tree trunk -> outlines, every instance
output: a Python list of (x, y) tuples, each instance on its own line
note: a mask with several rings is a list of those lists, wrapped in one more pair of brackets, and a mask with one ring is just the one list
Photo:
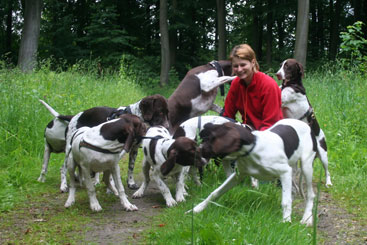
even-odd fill
[(218, 60), (225, 60), (227, 55), (226, 54), (226, 35), (225, 18), (226, 14), (225, 5), (225, 0), (218, 0), (216, 1), (217, 5), (217, 16), (218, 22), (217, 20), (218, 26), (218, 38), (219, 36), (218, 45)]
[(339, 26), (340, 20), (341, 6), (341, 2), (340, 0), (336, 0), (336, 2), (334, 6), (333, 5), (333, 0), (330, 0), (330, 6), (331, 12), (330, 17), (331, 15), (330, 34), (330, 38), (329, 55), (329, 59), (332, 60), (336, 57), (339, 44)]
[(19, 68), (24, 72), (30, 71), (34, 69), (36, 64), (37, 52), (39, 38), (40, 28), (40, 24), (42, 5), (42, 0), (25, 0), (25, 7), (24, 24), (22, 34), (21, 42), (19, 51), (18, 64)]
[(10, 53), (12, 50), (11, 51), (12, 33), (12, 20), (13, 4), (10, 0), (7, 12), (6, 25), (6, 36), (5, 51), (6, 53)]
[(175, 66), (176, 60), (177, 42), (177, 33), (178, 35), (177, 29), (176, 27), (172, 28), (177, 22), (177, 17), (176, 17), (178, 9), (177, 0), (173, 0), (172, 3), (172, 8), (173, 16), (174, 17), (170, 18), (170, 23), (172, 23), (172, 25), (170, 25), (169, 36), (169, 40), (170, 52), (169, 50), (170, 56), (170, 67)]
[(168, 31), (167, 14), (167, 1), (165, 0), (160, 0), (160, 18), (159, 22), (160, 26), (160, 31), (161, 37), (160, 35), (161, 45), (161, 68), (160, 81), (160, 85), (163, 86), (167, 85), (169, 80), (170, 59), (169, 48), (169, 35)]
[(273, 11), (272, 13), (273, 7), (273, 0), (268, 0), (267, 7), (268, 5), (268, 11), (266, 19), (267, 19), (267, 24), (266, 43), (266, 64), (269, 65), (271, 64), (272, 58), (272, 50), (273, 32), (273, 21), (274, 23), (273, 16)]
[(299, 61), (305, 68), (306, 66), (307, 47), (308, 37), (308, 32), (309, 20), (308, 16), (309, 12), (309, 0), (298, 0), (298, 6), (297, 21), (296, 34), (295, 55), (295, 59)]

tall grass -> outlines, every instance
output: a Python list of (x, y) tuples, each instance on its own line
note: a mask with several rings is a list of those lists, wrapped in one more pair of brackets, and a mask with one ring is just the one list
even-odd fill
[[(77, 65), (64, 72), (52, 72), (46, 65), (32, 74), (24, 74), (14, 70), (0, 69), (0, 212), (15, 211), (17, 206), (33, 196), (37, 197), (49, 192), (58, 192), (59, 184), (59, 170), (64, 154), (52, 155), (46, 183), (37, 183), (41, 167), (43, 152), (43, 134), (45, 126), (53, 117), (37, 100), (42, 98), (61, 114), (73, 114), (91, 107), (104, 105), (114, 107), (131, 104), (148, 95), (159, 92), (167, 98), (174, 88), (165, 89), (140, 87), (135, 77), (122, 66), (120, 72), (108, 75), (100, 76), (92, 70), (83, 73)], [(203, 186), (199, 187), (188, 181), (190, 195), (187, 202), (165, 211), (153, 220), (154, 224), (146, 237), (147, 243), (158, 244), (234, 244), (308, 244), (312, 242), (312, 230), (299, 224), (303, 211), (293, 212), (292, 223), (282, 223), (281, 202), (281, 189), (272, 183), (261, 185), (258, 191), (253, 190), (247, 182), (229, 191), (200, 214), (186, 215), (184, 213), (198, 203), (225, 180), (222, 168), (211, 167), (205, 174)], [(327, 191), (323, 186), (321, 190), (330, 192), (336, 202), (361, 217), (361, 222), (367, 222), (367, 137), (366, 97), (367, 92), (366, 75), (344, 70), (335, 66), (329, 66), (314, 72), (308, 72), (304, 82), (309, 99), (314, 108), (318, 120), (327, 137), (330, 170), (334, 186)], [(321, 167), (315, 167), (314, 176), (319, 176)], [(217, 103), (223, 105), (223, 98), (218, 96)], [(80, 205), (79, 209), (88, 209), (88, 205)], [(321, 165), (318, 160), (314, 165)], [(302, 201), (296, 200), (294, 205)]]

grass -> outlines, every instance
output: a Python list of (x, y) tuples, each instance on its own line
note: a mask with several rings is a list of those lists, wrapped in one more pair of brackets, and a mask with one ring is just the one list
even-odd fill
[[(59, 195), (59, 170), (64, 154), (52, 155), (46, 182), (42, 183), (36, 182), (40, 172), (43, 153), (43, 130), (53, 116), (37, 101), (42, 98), (61, 114), (74, 114), (89, 107), (106, 105), (116, 107), (133, 103), (145, 96), (159, 92), (167, 98), (174, 89), (144, 88), (138, 86), (136, 80), (122, 70), (118, 73), (100, 77), (92, 72), (81, 72), (76, 66), (65, 72), (54, 72), (45, 67), (31, 74), (24, 74), (14, 70), (0, 69), (0, 238), (1, 242), (6, 241), (12, 243), (79, 243), (87, 226), (98, 215), (90, 212), (86, 192), (78, 192), (76, 205), (71, 209), (64, 209), (65, 196)], [(224, 181), (223, 170), (212, 167), (208, 170), (201, 188), (188, 181), (190, 195), (186, 202), (170, 209), (165, 209), (164, 213), (154, 218), (152, 227), (145, 238), (147, 243), (157, 244), (308, 244), (312, 242), (312, 228), (307, 228), (299, 224), (302, 212), (293, 212), (291, 224), (281, 223), (280, 189), (271, 183), (261, 185), (259, 190), (255, 191), (246, 183), (231, 190), (200, 214), (190, 215), (184, 213), (198, 203)], [(364, 96), (367, 94), (366, 75), (330, 67), (314, 72), (308, 72), (304, 82), (310, 101), (314, 108), (319, 122), (327, 137), (330, 170), (334, 186), (327, 191), (323, 186), (321, 189), (330, 193), (337, 203), (358, 217), (360, 222), (367, 226), (367, 140), (367, 117), (365, 111), (367, 101)], [(104, 195), (101, 187), (99, 197), (102, 207), (117, 200)], [(314, 178), (316, 183), (321, 170), (320, 162), (316, 160)], [(125, 161), (122, 165), (122, 176), (126, 176), (127, 165)], [(218, 97), (217, 102), (223, 106), (223, 97)], [(141, 170), (139, 162), (137, 172)]]

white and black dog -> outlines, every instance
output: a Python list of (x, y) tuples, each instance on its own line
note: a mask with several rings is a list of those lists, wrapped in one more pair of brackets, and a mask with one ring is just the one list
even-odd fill
[(39, 100), (50, 112), (55, 118), (49, 122), (46, 127), (44, 133), (44, 138), (45, 146), (44, 151), (43, 162), (41, 171), (40, 175), (38, 179), (39, 182), (45, 182), (51, 153), (65, 153), (65, 142), (66, 144), (65, 136), (67, 127), (69, 123), (73, 116), (72, 115), (68, 116), (66, 115), (61, 117), (60, 114), (45, 102), (43, 100)]
[(217, 113), (221, 112), (222, 108), (214, 104), (218, 88), (225, 83), (230, 82), (236, 77), (232, 76), (232, 70), (231, 61), (227, 60), (222, 60), (220, 61), (213, 61), (207, 64), (193, 68), (188, 71), (186, 75), (173, 93), (168, 99), (169, 118), (170, 126), (170, 132), (173, 134), (181, 123), (189, 119), (203, 114), (210, 110), (216, 111)]
[(313, 200), (315, 196), (312, 185), (313, 162), (317, 154), (320, 156), (321, 161), (328, 161), (319, 155), (321, 147), (310, 128), (307, 124), (299, 120), (293, 119), (284, 119), (279, 121), (270, 128), (264, 131), (252, 131), (245, 127), (240, 126), (230, 122), (222, 125), (212, 125), (208, 124), (202, 132), (203, 136), (202, 153), (202, 157), (221, 157), (232, 160), (237, 160), (238, 174), (234, 173), (219, 187), (214, 191), (202, 202), (189, 211), (197, 213), (205, 209), (210, 202), (241, 182), (245, 177), (249, 175), (261, 180), (270, 180), (279, 178), (282, 185), (282, 198), (283, 222), (291, 221), (292, 203), (292, 166), (301, 160), (301, 171), (305, 178), (307, 189), (306, 205), (303, 217), (301, 223), (311, 226), (313, 221), (312, 216)]
[[(311, 128), (321, 146), (320, 154), (323, 155), (323, 158), (327, 159), (327, 147), (326, 142), (325, 135), (316, 119), (314, 111), (306, 95), (306, 90), (302, 83), (302, 79), (304, 75), (304, 71), (303, 67), (301, 63), (294, 59), (288, 59), (283, 61), (280, 68), (276, 74), (277, 78), (282, 81), (281, 90), (282, 110), (285, 118), (291, 118), (300, 120), (306, 122)], [(328, 170), (328, 161), (324, 161), (323, 165), (325, 172), (326, 178), (326, 182), (325, 184), (327, 188), (332, 185), (330, 174)]]
[[(168, 118), (168, 109), (167, 101), (163, 96), (156, 94), (157, 95), (148, 96), (137, 102), (126, 107), (115, 108), (107, 107), (94, 107), (79, 113), (72, 118), (68, 126), (66, 137), (66, 156), (63, 167), (61, 169), (61, 184), (60, 189), (63, 193), (67, 191), (66, 168), (66, 162), (67, 156), (70, 151), (71, 144), (70, 146), (71, 137), (78, 128), (85, 127), (93, 127), (124, 114), (132, 114), (137, 116), (146, 123), (151, 126), (160, 125), (167, 127), (169, 127)], [(133, 171), (138, 148), (138, 146), (134, 146), (129, 153), (128, 181), (128, 187), (132, 189), (137, 189), (138, 187), (135, 183), (133, 175)]]
[[(143, 182), (138, 190), (133, 194), (133, 198), (138, 198), (142, 197), (150, 181), (150, 169), (151, 171), (151, 176), (156, 183), (165, 200), (168, 207), (175, 206), (179, 202), (185, 201), (185, 178), (190, 165), (203, 166), (206, 162), (206, 160), (201, 158), (200, 150), (195, 141), (192, 140), (186, 137), (179, 137), (174, 140), (166, 128), (157, 126), (149, 128), (143, 140), (142, 144), (144, 155), (142, 169), (144, 176)], [(163, 180), (166, 176), (173, 176), (177, 178), (176, 189), (176, 201), (172, 196), (171, 192)]]
[[(125, 114), (116, 119), (106, 122), (94, 127), (82, 127), (76, 130), (71, 137), (71, 150), (68, 155), (67, 166), (70, 177), (70, 186), (69, 195), (64, 207), (69, 207), (75, 203), (75, 192), (76, 188), (75, 177), (75, 173), (76, 167), (80, 167), (83, 179), (85, 183), (90, 201), (90, 208), (94, 211), (100, 211), (102, 209), (97, 199), (94, 185), (91, 178), (91, 172), (104, 172), (103, 179), (108, 188), (118, 195), (125, 210), (132, 211), (139, 209), (129, 202), (123, 188), (120, 175), (119, 161), (125, 153), (130, 151), (134, 145), (137, 145), (146, 132), (146, 126), (137, 116), (130, 114)], [(114, 185), (110, 183), (110, 174), (112, 174)]]

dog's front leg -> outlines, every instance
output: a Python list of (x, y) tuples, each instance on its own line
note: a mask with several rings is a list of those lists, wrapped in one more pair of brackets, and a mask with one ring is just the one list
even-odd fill
[(162, 179), (160, 177), (160, 173), (157, 173), (155, 170), (152, 175), (152, 177), (157, 184), (157, 185), (165, 200), (168, 207), (172, 207), (176, 205), (178, 205), (177, 204), (176, 200), (174, 200), (171, 193), (169, 189)]
[(67, 157), (69, 156), (66, 156), (63, 164), (60, 169), (61, 184), (60, 185), (60, 191), (64, 193), (67, 192), (68, 192), (67, 180), (66, 176), (67, 172)]
[(132, 197), (135, 198), (141, 198), (144, 194), (147, 187), (150, 181), (149, 173), (150, 169), (150, 164), (145, 160), (145, 156), (143, 162), (142, 166), (143, 178), (144, 176), (143, 181), (139, 189), (134, 193)]
[(38, 179), (39, 182), (45, 182), (49, 162), (51, 151), (50, 147), (46, 141), (45, 139), (45, 145), (43, 161), (42, 169), (40, 175)]
[(90, 164), (88, 163), (84, 164), (86, 163), (81, 162), (80, 164), (81, 166), (81, 170), (82, 174), (88, 194), (90, 203), (90, 207), (92, 211), (96, 211), (97, 212), (102, 210), (102, 208), (100, 205), (96, 196), (95, 187), (94, 185), (90, 174), (91, 172), (89, 167), (86, 167), (87, 164)]
[(218, 198), (230, 189), (237, 185), (238, 184), (242, 181), (244, 176), (238, 175), (235, 174), (237, 173), (232, 173), (221, 186), (220, 186), (215, 190), (203, 201), (199, 204), (194, 207), (195, 208), (186, 212), (187, 213), (191, 212), (198, 213), (202, 211), (207, 207), (210, 202)]
[(218, 105), (214, 104), (212, 104), (210, 110), (217, 112), (219, 115), (221, 113), (222, 109), (223, 108)]
[(67, 208), (71, 206), (75, 203), (75, 195), (76, 187), (75, 178), (76, 180), (75, 171), (75, 167), (76, 165), (73, 159), (72, 155), (71, 154), (68, 158), (68, 169), (70, 180), (70, 188), (68, 198), (64, 206)]
[(185, 197), (184, 196), (186, 191), (185, 190), (185, 180), (187, 175), (190, 168), (191, 167), (183, 167), (183, 168), (180, 172), (177, 179), (176, 190), (176, 201), (179, 202), (183, 202), (185, 201)]
[(114, 166), (111, 171), (119, 195), (120, 201), (122, 205), (126, 211), (135, 211), (139, 209), (134, 205), (129, 202), (125, 193), (124, 188), (122, 184), (120, 173), (120, 168), (118, 164), (118, 162), (115, 163)]
[(289, 165), (287, 171), (280, 176), (280, 179), (282, 187), (282, 200), (283, 218), (283, 222), (291, 222), (292, 204), (292, 169)]
[(132, 189), (134, 190), (139, 188), (139, 186), (135, 183), (133, 174), (134, 170), (135, 162), (138, 151), (138, 145), (136, 145), (130, 150), (129, 157), (128, 174), (127, 182), (128, 188)]

